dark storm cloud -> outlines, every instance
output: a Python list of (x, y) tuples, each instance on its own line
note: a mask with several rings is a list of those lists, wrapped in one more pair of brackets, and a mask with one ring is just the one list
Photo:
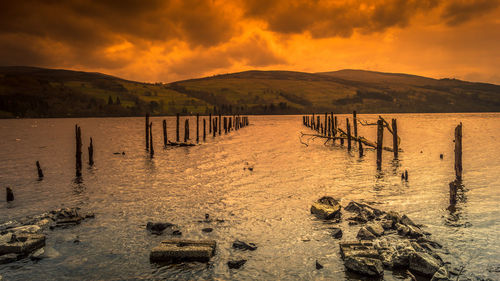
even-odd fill
[(435, 8), (438, 4), (438, 0), (394, 0), (372, 1), (328, 1), (286, 0), (278, 1), (256, 0), (247, 0), (246, 5), (246, 16), (262, 20), (267, 23), (269, 29), (275, 32), (287, 34), (309, 32), (314, 38), (321, 38), (338, 36), (345, 37), (351, 36), (356, 29), (364, 33), (379, 32), (394, 26), (405, 27), (416, 14)]
[(448, 25), (457, 25), (466, 22), (475, 18), (491, 12), (500, 6), (500, 0), (462, 0), (460, 1), (451, 1), (446, 4), (442, 17), (446, 21)]

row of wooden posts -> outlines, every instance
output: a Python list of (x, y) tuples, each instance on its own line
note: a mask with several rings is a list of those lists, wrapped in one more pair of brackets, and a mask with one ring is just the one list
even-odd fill
[[(209, 114), (208, 119), (208, 135), (212, 134), (214, 137), (222, 135), (222, 131), (223, 129), (225, 134), (238, 130), (249, 125), (249, 120), (247, 116), (234, 115), (230, 116), (224, 116), (221, 114), (212, 118), (212, 114)], [(190, 140), (190, 135), (189, 118), (186, 118), (184, 122), (184, 142), (180, 142), (180, 115), (179, 112), (176, 116), (176, 135), (175, 142), (168, 140), (167, 127), (167, 123), (165, 119), (163, 121), (163, 137), (164, 147), (171, 146), (194, 146), (195, 144), (187, 142)], [(154, 154), (154, 151), (152, 129), (152, 122), (150, 122), (150, 115), (146, 113), (145, 122), (145, 141), (146, 150), (150, 152), (152, 158)], [(199, 143), (200, 139), (200, 115), (196, 113), (196, 143)], [(207, 116), (205, 116), (202, 121), (203, 125), (202, 136), (204, 142), (206, 140), (207, 132)]]
[[(353, 111), (352, 122), (353, 131), (354, 134), (351, 133), (351, 123), (348, 117), (346, 119), (346, 126), (345, 131), (339, 127), (337, 117), (332, 112), (329, 114), (325, 112), (323, 120), (321, 120), (321, 116), (313, 114), (303, 116), (303, 124), (313, 130), (317, 131), (318, 134), (313, 134), (312, 136), (327, 138), (332, 140), (334, 145), (337, 139), (339, 139), (341, 145), (344, 145), (344, 140), (347, 140), (347, 147), (348, 151), (352, 151), (352, 142), (358, 143), (358, 148), (359, 156), (363, 157), (363, 144), (377, 149), (377, 166), (380, 170), (382, 162), (382, 150), (392, 151), (396, 160), (398, 157), (400, 139), (397, 132), (397, 120), (392, 118), (392, 125), (389, 125), (387, 121), (380, 116), (376, 123), (362, 123), (358, 120), (356, 111)], [(361, 136), (358, 136), (358, 123), (365, 125), (377, 125), (377, 143), (372, 142)], [(384, 127), (386, 127), (393, 137), (393, 144), (392, 148), (388, 147), (383, 147), (383, 137)], [(305, 135), (312, 135), (310, 134), (302, 134)]]

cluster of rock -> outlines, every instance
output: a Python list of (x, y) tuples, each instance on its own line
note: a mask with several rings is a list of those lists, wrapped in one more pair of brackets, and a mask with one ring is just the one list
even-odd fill
[[(360, 226), (356, 237), (358, 241), (345, 241), (339, 243), (341, 256), (347, 269), (362, 275), (375, 276), (382, 276), (385, 270), (406, 269), (420, 276), (431, 278), (435, 281), (440, 280), (449, 280), (449, 273), (440, 256), (436, 253), (436, 249), (443, 248), (440, 244), (429, 239), (430, 234), (424, 231), (408, 217), (394, 212), (386, 212), (372, 207), (368, 205), (352, 201), (343, 209), (353, 215), (347, 218), (350, 226)], [(341, 207), (339, 202), (333, 198), (323, 197), (311, 207), (311, 212), (320, 218), (334, 218), (341, 220)], [(325, 206), (318, 207), (319, 203)], [(333, 230), (336, 234), (340, 232)]]
[(59, 227), (64, 228), (79, 224), (86, 218), (94, 218), (93, 214), (80, 215), (77, 208), (63, 208), (47, 212), (39, 215), (26, 217), (19, 221), (9, 221), (0, 225), (0, 264), (10, 263), (28, 257), (34, 259), (38, 259), (42, 257), (44, 253), (43, 247), (45, 246), (46, 235), (42, 231)]

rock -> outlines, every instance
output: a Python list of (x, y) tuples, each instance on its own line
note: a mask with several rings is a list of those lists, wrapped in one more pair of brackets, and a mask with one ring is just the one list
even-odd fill
[(437, 242), (430, 240), (424, 237), (421, 237), (417, 239), (417, 243), (422, 244), (420, 245), (424, 244), (432, 246), (435, 249), (441, 249), (442, 247), (442, 245)]
[(368, 222), (368, 218), (363, 214), (361, 213), (347, 219), (351, 225), (351, 222), (356, 222), (352, 224), (364, 223)]
[(350, 241), (346, 242), (339, 242), (341, 257), (344, 259), (348, 257), (354, 257), (352, 256), (361, 257), (368, 257), (373, 258), (380, 259), (379, 251), (374, 248), (374, 244), (370, 241)]
[(381, 261), (377, 259), (370, 258), (364, 257), (347, 257), (344, 264), (347, 269), (363, 275), (372, 276), (383, 276), (383, 265)]
[(0, 245), (5, 244), (11, 241), (12, 240), (12, 236), (13, 234), (9, 232), (8, 233), (1, 235), (0, 236)]
[(433, 275), (431, 281), (449, 281), (449, 273), (446, 267), (444, 265), (442, 268), (441, 266), (437, 272)]
[(25, 233), (17, 235), (11, 235), (11, 241), (4, 243), (0, 244), (0, 255), (12, 253), (21, 254), (27, 254), (32, 252), (44, 246), (45, 246), (45, 235), (41, 234), (32, 234)]
[(160, 235), (164, 233), (171, 235), (180, 235), (182, 234), (176, 225), (166, 222), (165, 223), (159, 222), (148, 222), (146, 226), (146, 229), (151, 232), (151, 233), (156, 235)]
[(400, 223), (408, 226), (417, 226), (410, 218), (405, 215), (403, 215), (400, 220)]
[(27, 226), (22, 226), (13, 228), (9, 230), (9, 231), (15, 235), (18, 235), (24, 233), (32, 233), (32, 234), (41, 232), (41, 227), (37, 225), (25, 225)]
[(411, 242), (411, 245), (416, 252), (426, 252), (426, 250), (417, 243), (415, 242)]
[(7, 202), (15, 200), (14, 199), (14, 195), (12, 189), (10, 187), (6, 187), (6, 200)]
[(317, 216), (318, 218), (323, 219), (331, 219), (340, 218), (341, 216), (341, 210), (340, 212), (341, 207), (338, 201), (331, 197), (326, 196), (321, 198), (311, 206), (311, 213)]
[(95, 214), (93, 213), (89, 213), (91, 212), (87, 213), (84, 217), (85, 219), (90, 218), (95, 218)]
[(42, 219), (36, 223), (36, 225), (42, 228), (49, 227), (52, 222), (52, 221), (46, 218), (44, 219)]
[(238, 269), (242, 267), (246, 262), (248, 260), (242, 259), (241, 260), (229, 261), (227, 263), (229, 268), (232, 269)]
[(389, 211), (385, 216), (384, 218), (390, 220), (392, 220), (394, 224), (400, 223), (401, 217), (398, 213), (393, 211)]
[(343, 234), (342, 230), (339, 228), (332, 228), (332, 230), (331, 234), (334, 238), (338, 239), (342, 238)]
[(381, 224), (377, 223), (371, 223), (373, 224), (369, 224), (366, 226), (366, 230), (367, 230), (373, 234), (378, 237), (382, 236), (384, 233), (384, 229)]
[(397, 223), (396, 224), (396, 228), (398, 232), (399, 235), (404, 236), (408, 235), (408, 234), (410, 231), (409, 227), (405, 225)]
[(171, 240), (166, 240), (161, 242), (159, 246), (153, 248), (150, 254), (150, 261), (155, 262), (172, 262), (192, 260), (207, 262), (215, 253), (216, 241), (212, 240), (200, 240), (200, 241), (180, 239), (173, 239)]
[(212, 232), (213, 230), (213, 228), (203, 228), (202, 231), (208, 233)]
[(394, 228), (394, 222), (392, 220), (386, 219), (384, 219), (380, 221), (380, 223), (384, 230), (394, 229), (392, 228)]
[(365, 227), (361, 227), (356, 237), (357, 238), (360, 240), (372, 240), (376, 238), (376, 237), (372, 232), (368, 231)]
[[(13, 253), (9, 254), (0, 255), (0, 265), (3, 264), (5, 264), (17, 261), (18, 259), (18, 255)], [(1, 281), (1, 277), (0, 279)]]
[(42, 259), (42, 258), (44, 254), (45, 253), (44, 248), (41, 248), (35, 251), (30, 255), (30, 259), (33, 260), (38, 260)]
[(233, 242), (232, 247), (236, 249), (247, 250), (253, 251), (257, 249), (257, 246), (253, 243), (247, 243), (239, 240), (235, 240), (237, 241)]
[(316, 265), (316, 269), (319, 270), (325, 267), (322, 265), (316, 260), (316, 264), (314, 265)]
[(418, 238), (424, 236), (424, 234), (422, 230), (418, 227), (416, 226), (408, 225), (406, 226), (409, 231), (407, 231), (409, 232), (405, 235), (411, 238)]
[(0, 224), (0, 233), (11, 228), (17, 227), (22, 225), (18, 222), (16, 221), (7, 221), (7, 222)]
[(384, 212), (378, 209), (372, 207), (366, 204), (360, 203), (353, 201), (351, 201), (344, 209), (350, 212), (353, 212), (358, 214), (362, 214), (366, 219), (371, 220), (372, 220), (379, 217), (384, 214)]
[(428, 277), (432, 277), (439, 269), (441, 265), (439, 261), (427, 253), (416, 252), (409, 256), (409, 269), (417, 273)]

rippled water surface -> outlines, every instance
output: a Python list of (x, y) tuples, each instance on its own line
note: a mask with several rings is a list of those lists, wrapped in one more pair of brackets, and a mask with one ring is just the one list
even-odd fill
[[(47, 246), (50, 256), (36, 263), (26, 260), (0, 266), (0, 275), (6, 280), (95, 280), (106, 279), (119, 280), (176, 278), (181, 279), (295, 280), (306, 279), (349, 279), (339, 255), (338, 241), (330, 236), (329, 225), (311, 216), (309, 209), (312, 202), (325, 194), (340, 198), (343, 205), (352, 200), (367, 202), (379, 208), (405, 213), (416, 222), (426, 225), (425, 229), (449, 251), (442, 257), (457, 269), (466, 264), (462, 279), (486, 279), (499, 280), (500, 241), (499, 237), (500, 167), (500, 114), (402, 114), (383, 116), (388, 119), (397, 117), (402, 151), (399, 161), (393, 161), (391, 152), (384, 152), (382, 171), (376, 172), (375, 151), (366, 151), (366, 156), (360, 159), (354, 150), (351, 155), (343, 148), (329, 144), (324, 145), (322, 140), (309, 140), (309, 147), (299, 142), (300, 132), (311, 133), (301, 123), (301, 116), (250, 116), (251, 126), (216, 138), (207, 135), (207, 141), (196, 147), (163, 149), (161, 135), (161, 117), (152, 117), (155, 155), (151, 160), (144, 148), (144, 118), (44, 119), (0, 120), (0, 183), (1, 189), (0, 222), (63, 207), (77, 206), (95, 213), (95, 217), (73, 228), (48, 231)], [(159, 266), (149, 262), (149, 250), (167, 236), (153, 236), (144, 229), (147, 221), (167, 221), (180, 225), (184, 238), (215, 239), (218, 243), (217, 252), (208, 265), (199, 263)], [(464, 191), (456, 212), (448, 212), (449, 194), (448, 183), (454, 179), (453, 156), (453, 129), (459, 122), (463, 122)], [(74, 182), (74, 126), (77, 122), (81, 126), (85, 153), (91, 136), (94, 140), (95, 166), (88, 169), (86, 152), (84, 158), (83, 182)], [(243, 252), (230, 249), (234, 239), (257, 243), (258, 249), (252, 252)], [(228, 270), (227, 260), (242, 258), (249, 260), (240, 270)], [(16, 200), (8, 205), (3, 198), (5, 186), (12, 186)], [(360, 126), (359, 134), (374, 140), (377, 128)], [(212, 224), (200, 223), (205, 213), (226, 221)], [(35, 165), (36, 160), (40, 161), (46, 177), (38, 182)], [(170, 140), (175, 135), (175, 118), (167, 117)], [(343, 240), (354, 239), (357, 229), (348, 230), (347, 224)], [(409, 173), (409, 182), (402, 182), (399, 175), (406, 169)], [(376, 120), (377, 115), (358, 115), (363, 120)], [(195, 136), (195, 118), (191, 116), (191, 137)], [(322, 270), (315, 270), (316, 259), (325, 266)], [(214, 227), (213, 233), (202, 233), (203, 227)], [(392, 141), (386, 133), (384, 145), (390, 146)], [(390, 280), (395, 277), (386, 271), (385, 279)], [(81, 243), (72, 243), (77, 236)], [(124, 151), (125, 155), (112, 154)]]

